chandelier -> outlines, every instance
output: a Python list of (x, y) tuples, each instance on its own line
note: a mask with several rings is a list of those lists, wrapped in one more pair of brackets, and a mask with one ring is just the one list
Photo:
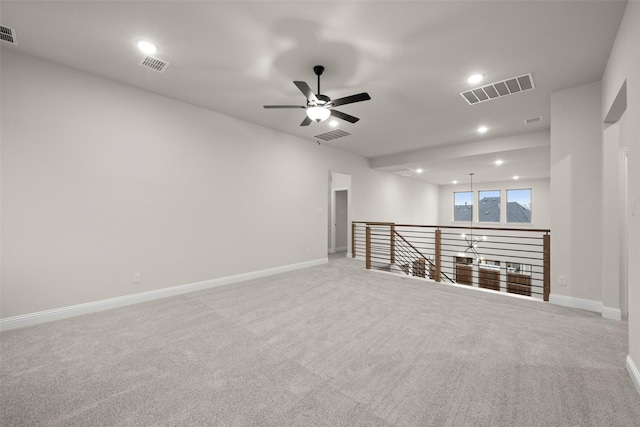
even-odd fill
[[(470, 225), (470, 235), (468, 236), (464, 233), (461, 234), (461, 238), (465, 240), (466, 244), (466, 249), (462, 252), (458, 253), (458, 257), (467, 257), (472, 256), (475, 262), (481, 263), (485, 260), (479, 253), (477, 249), (479, 244), (483, 241), (487, 241), (487, 236), (478, 237), (473, 235), (473, 206), (471, 210)], [(474, 173), (470, 173), (470, 190), (472, 197), (472, 203), (473, 201), (474, 194), (473, 191), (473, 177)]]

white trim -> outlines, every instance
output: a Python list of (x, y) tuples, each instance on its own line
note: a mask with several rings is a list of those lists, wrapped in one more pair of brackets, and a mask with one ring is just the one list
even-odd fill
[(336, 249), (335, 245), (336, 237), (336, 226), (335, 222), (336, 216), (336, 192), (338, 190), (331, 188), (330, 202), (331, 208), (331, 212), (329, 213), (330, 219), (330, 233), (329, 240), (330, 238), (330, 243), (329, 247), (330, 253), (335, 253)]
[(556, 294), (550, 294), (549, 301), (550, 303), (562, 306), (581, 309), (594, 312), (601, 314), (602, 318), (619, 321), (622, 319), (622, 314), (620, 308), (607, 307), (600, 301), (591, 300)]
[(347, 246), (342, 246), (344, 247), (339, 247), (335, 248), (335, 252), (342, 252), (347, 250)]
[(328, 258), (321, 258), (315, 260), (266, 269), (219, 278), (186, 284), (96, 301), (48, 310), (0, 319), (0, 331), (9, 330), (67, 318), (135, 304), (164, 298), (168, 297), (212, 288), (286, 272), (320, 265), (328, 263)]
[(602, 306), (602, 308), (601, 313), (603, 318), (617, 321), (621, 321), (622, 319), (622, 314), (621, 309), (617, 308)]
[(556, 294), (550, 294), (549, 301), (550, 303), (558, 305), (572, 308), (576, 308), (599, 313), (602, 313), (602, 302), (598, 301), (585, 299), (562, 295)]
[(640, 393), (640, 372), (632, 360), (630, 355), (627, 355), (626, 360), (626, 368), (639, 395)]

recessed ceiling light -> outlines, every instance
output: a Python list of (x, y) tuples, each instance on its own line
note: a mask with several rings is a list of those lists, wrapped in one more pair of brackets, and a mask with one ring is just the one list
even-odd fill
[(482, 80), (484, 76), (481, 74), (472, 74), (467, 80), (469, 84), (476, 84), (480, 82)]
[(329, 123), (330, 126), (332, 127), (336, 127), (338, 124), (336, 120), (331, 120)]
[(136, 44), (137, 46), (143, 53), (148, 54), (153, 54), (157, 52), (157, 50), (156, 46), (152, 43), (145, 40), (138, 40)]
[(480, 126), (477, 130), (480, 134), (484, 133), (488, 131), (488, 127), (484, 126)]
[(419, 168), (417, 170), (416, 168), (416, 173), (421, 174), (423, 171), (423, 169)]
[(499, 159), (494, 162), (497, 165), (502, 165), (504, 163), (503, 160)]
[(515, 180), (518, 180), (519, 178), (519, 176), (513, 176), (514, 181)]
[(452, 183), (452, 184), (456, 184), (459, 182), (457, 180), (453, 180)]

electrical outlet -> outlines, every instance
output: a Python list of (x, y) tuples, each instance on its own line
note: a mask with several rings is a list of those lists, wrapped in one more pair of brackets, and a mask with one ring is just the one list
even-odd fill
[(566, 276), (562, 275), (559, 275), (558, 278), (558, 285), (562, 286), (566, 286)]
[(137, 284), (141, 283), (141, 273), (134, 273), (133, 278), (133, 284)]

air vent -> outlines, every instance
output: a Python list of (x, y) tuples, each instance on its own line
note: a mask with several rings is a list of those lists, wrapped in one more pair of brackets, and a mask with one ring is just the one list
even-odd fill
[(163, 73), (170, 64), (167, 62), (160, 59), (149, 56), (146, 56), (140, 63), (141, 66)]
[(531, 73), (523, 75), (473, 89), (460, 93), (461, 96), (471, 105), (487, 101), (515, 93), (531, 90), (535, 88)]
[(542, 117), (540, 116), (536, 117), (529, 118), (524, 120), (525, 124), (530, 124), (540, 122), (542, 119)]
[(329, 141), (337, 139), (343, 137), (351, 135), (350, 133), (339, 129), (338, 129), (331, 131), (314, 136), (315, 139), (316, 138), (320, 139), (324, 141)]
[(12, 44), (17, 45), (17, 39), (16, 32), (14, 29), (0, 25), (0, 39), (4, 42), (6, 42)]

